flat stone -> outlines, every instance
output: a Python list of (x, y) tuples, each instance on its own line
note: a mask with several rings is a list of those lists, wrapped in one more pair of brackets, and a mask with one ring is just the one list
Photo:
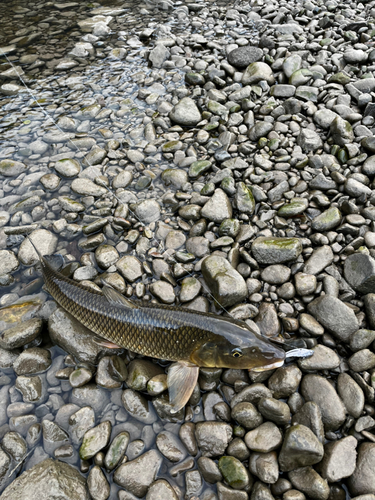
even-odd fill
[(2, 495), (2, 499), (7, 500), (21, 499), (58, 500), (64, 499), (75, 500), (89, 500), (90, 496), (86, 488), (86, 480), (74, 467), (61, 461), (48, 458), (39, 463), (30, 469), (24, 472), (11, 483), (4, 491)]
[(216, 256), (208, 256), (202, 263), (202, 273), (205, 280), (216, 300), (225, 307), (233, 305), (240, 302), (246, 298), (248, 293), (247, 287), (244, 279), (230, 264), (227, 260), (222, 257)]
[(358, 451), (358, 455), (356, 467), (348, 482), (349, 489), (352, 495), (364, 495), (373, 493), (375, 490), (375, 477), (372, 471), (374, 470), (375, 464), (375, 443), (364, 442), (360, 445)]
[(297, 424), (287, 429), (284, 438), (282, 447), (279, 456), (279, 463), (281, 471), (290, 471), (302, 467), (315, 464), (321, 461), (325, 452), (322, 444), (315, 435), (309, 428), (299, 424)]
[(330, 482), (337, 482), (344, 478), (349, 477), (352, 475), (356, 467), (356, 460), (357, 452), (356, 454), (357, 441), (353, 436), (349, 436), (334, 442), (327, 443), (324, 447), (324, 457), (320, 466), (320, 470), (322, 477), (326, 479)]
[(201, 115), (195, 103), (190, 97), (185, 97), (178, 102), (169, 114), (169, 117), (173, 122), (183, 126), (194, 126), (202, 120)]
[(0, 175), (2, 175), (6, 177), (15, 177), (26, 171), (28, 167), (25, 164), (21, 162), (9, 159), (2, 159), (4, 160), (0, 160)]
[(305, 264), (303, 269), (303, 273), (315, 275), (320, 274), (328, 265), (332, 264), (334, 256), (331, 247), (327, 245), (322, 246), (314, 249), (312, 254)]
[(310, 370), (332, 370), (336, 368), (340, 365), (340, 359), (335, 351), (323, 345), (319, 344), (312, 348), (313, 353), (312, 357), (300, 359), (298, 362), (299, 367), (303, 370), (309, 371)]
[(163, 461), (162, 455), (157, 450), (150, 450), (133, 460), (119, 466), (116, 470), (113, 477), (115, 483), (123, 487), (138, 498), (145, 496), (150, 486), (155, 480), (157, 474)]
[(311, 224), (312, 229), (317, 232), (326, 232), (336, 227), (340, 224), (342, 216), (340, 210), (336, 207), (332, 207), (327, 210), (320, 215), (314, 218)]
[(345, 420), (346, 416), (346, 410), (334, 387), (328, 382), (328, 380), (318, 375), (305, 375), (302, 380), (301, 385), (301, 393), (305, 400), (315, 402), (319, 407), (321, 412), (324, 425), (326, 431), (339, 429)]
[(303, 467), (290, 472), (289, 471), (288, 477), (294, 487), (303, 493), (307, 496), (312, 500), (327, 500), (329, 496), (330, 492), (330, 488), (326, 480), (321, 477), (312, 467)]
[(244, 439), (247, 446), (251, 451), (262, 453), (267, 453), (275, 450), (279, 448), (282, 442), (282, 435), (279, 429), (274, 423), (270, 422), (266, 422), (255, 429), (250, 431), (246, 434)]
[(82, 460), (87, 460), (95, 456), (97, 453), (108, 445), (111, 433), (112, 427), (110, 421), (106, 421), (101, 423), (95, 427), (87, 431), (84, 436), (82, 444), (79, 450), (79, 455)]
[(361, 253), (355, 253), (348, 256), (344, 264), (344, 274), (345, 278), (351, 287), (355, 290), (363, 294), (371, 293), (375, 292), (375, 260), (368, 255)]
[(261, 60), (263, 56), (263, 50), (259, 48), (248, 45), (247, 46), (239, 47), (233, 50), (228, 54), (227, 58), (229, 63), (233, 66), (237, 68), (242, 69), (246, 68), (250, 64)]
[(213, 195), (207, 203), (203, 207), (201, 211), (201, 216), (207, 218), (216, 223), (221, 223), (224, 219), (232, 218), (232, 207), (230, 201), (228, 197), (224, 191), (220, 189), (216, 189)]
[(246, 69), (243, 75), (242, 80), (242, 85), (248, 85), (255, 84), (263, 80), (265, 80), (271, 86), (274, 82), (274, 77), (273, 72), (271, 68), (268, 64), (261, 62), (254, 62), (249, 65)]
[(261, 264), (277, 264), (291, 261), (296, 259), (302, 253), (302, 246), (301, 241), (297, 238), (282, 238), (260, 237), (252, 243), (252, 253), (257, 262)]

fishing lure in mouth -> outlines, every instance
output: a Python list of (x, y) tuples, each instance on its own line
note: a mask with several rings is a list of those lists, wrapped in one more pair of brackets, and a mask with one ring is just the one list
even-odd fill
[[(298, 354), (295, 350), (288, 353), (265, 338), (250, 331), (245, 322), (208, 313), (195, 312), (185, 308), (154, 304), (138, 301), (131, 301), (112, 288), (104, 286), (101, 292), (91, 289), (64, 276), (53, 268), (37, 249), (31, 239), (27, 238), (38, 254), (45, 283), (48, 290), (57, 303), (82, 324), (104, 340), (101, 345), (108, 347), (122, 347), (139, 354), (174, 362), (169, 368), (167, 380), (170, 402), (175, 412), (179, 411), (188, 401), (197, 382), (200, 367), (246, 369), (256, 371), (270, 370), (282, 366), (286, 358)], [(299, 355), (311, 355), (312, 351), (304, 350), (300, 350)]]

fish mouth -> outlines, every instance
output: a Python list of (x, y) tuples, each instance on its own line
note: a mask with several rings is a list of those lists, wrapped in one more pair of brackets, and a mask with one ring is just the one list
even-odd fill
[(278, 368), (284, 365), (284, 360), (281, 360), (274, 363), (264, 366), (249, 369), (250, 372), (260, 372), (267, 371), (269, 370)]

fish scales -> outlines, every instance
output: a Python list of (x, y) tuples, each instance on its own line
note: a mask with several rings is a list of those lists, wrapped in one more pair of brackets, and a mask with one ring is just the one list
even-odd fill
[(212, 341), (215, 336), (210, 329), (210, 322), (217, 320), (216, 316), (169, 307), (141, 305), (132, 309), (121, 308), (110, 304), (104, 295), (69, 279), (58, 273), (43, 259), (42, 264), (43, 272), (47, 287), (51, 294), (60, 305), (85, 326), (102, 337), (120, 346), (140, 354), (173, 361), (189, 360), (194, 342)]

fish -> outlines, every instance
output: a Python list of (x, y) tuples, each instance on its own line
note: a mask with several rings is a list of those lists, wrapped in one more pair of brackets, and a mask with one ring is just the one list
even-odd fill
[(143, 301), (132, 301), (111, 287), (104, 285), (101, 292), (92, 289), (80, 283), (68, 278), (58, 271), (43, 257), (30, 238), (28, 239), (38, 255), (46, 288), (55, 301), (83, 325), (104, 340), (98, 342), (103, 346), (113, 348), (122, 347), (141, 355), (174, 362), (168, 369), (167, 381), (170, 404), (175, 413), (186, 405), (196, 385), (200, 367), (246, 369), (256, 371), (270, 370), (282, 366), (287, 356), (285, 351), (265, 338), (249, 330), (245, 322), (228, 317), (223, 317), (210, 313), (196, 312), (183, 307), (155, 304)]

